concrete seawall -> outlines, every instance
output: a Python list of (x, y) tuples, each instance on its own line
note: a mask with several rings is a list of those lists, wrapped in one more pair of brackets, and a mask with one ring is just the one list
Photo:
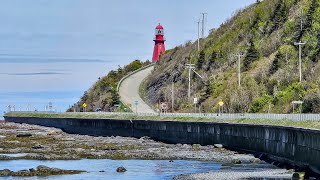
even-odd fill
[(14, 117), (5, 117), (5, 120), (11, 122), (33, 124), (60, 128), (68, 133), (73, 133), (100, 136), (129, 136), (139, 138), (143, 136), (148, 136), (155, 140), (169, 143), (196, 144), (207, 145), (219, 143), (230, 148), (255, 152), (266, 153), (283, 162), (290, 163), (303, 167), (308, 167), (315, 172), (320, 173), (320, 131), (296, 128), (261, 125), (228, 124), (224, 123), (195, 122), (162, 121), (140, 120), (120, 120), (102, 119), (50, 118)]

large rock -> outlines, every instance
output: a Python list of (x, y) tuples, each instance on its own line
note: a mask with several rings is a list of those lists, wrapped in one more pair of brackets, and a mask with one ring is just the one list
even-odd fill
[(214, 147), (219, 148), (223, 148), (223, 145), (221, 144), (214, 144)]
[(241, 164), (242, 163), (241, 160), (237, 159), (232, 159), (231, 163), (232, 162), (234, 164)]
[(8, 156), (4, 155), (0, 155), (0, 160), (11, 160), (15, 158)]
[(16, 137), (31, 137), (33, 135), (29, 133), (20, 133), (22, 134), (17, 134)]
[(49, 132), (46, 134), (50, 136), (57, 135), (64, 133), (61, 131), (53, 130)]
[(20, 170), (16, 172), (12, 172), (14, 173), (10, 176), (30, 176), (30, 171), (28, 170)]
[(126, 167), (125, 169), (122, 165), (121, 167), (118, 167), (116, 171), (120, 173), (128, 171), (126, 169)]
[(8, 169), (3, 169), (5, 170), (0, 170), (0, 176), (10, 176), (13, 172)]
[(32, 149), (41, 149), (45, 147), (39, 144), (35, 144), (37, 145), (32, 146)]

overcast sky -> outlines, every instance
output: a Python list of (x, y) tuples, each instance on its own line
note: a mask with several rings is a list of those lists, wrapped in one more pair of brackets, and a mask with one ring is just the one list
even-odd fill
[[(78, 93), (88, 89), (98, 78), (119, 65), (124, 65), (135, 59), (152, 59), (154, 29), (159, 21), (165, 28), (166, 44), (167, 49), (172, 48), (189, 40), (195, 40), (197, 35), (197, 26), (196, 22), (200, 16), (200, 12), (208, 13), (206, 30), (217, 27), (234, 13), (237, 9), (242, 8), (255, 2), (255, 0), (199, 0), (195, 1), (183, 0), (164, 0), (160, 1), (148, 0), (0, 0), (0, 20), (1, 24), (0, 33), (0, 93), (15, 92), (62, 91), (73, 91)], [(0, 100), (0, 104), (9, 101), (5, 98)], [(9, 102), (19, 101), (12, 98)]]

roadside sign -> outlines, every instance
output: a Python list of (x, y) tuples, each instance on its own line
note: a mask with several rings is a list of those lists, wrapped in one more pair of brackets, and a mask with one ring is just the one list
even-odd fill
[(220, 106), (223, 106), (224, 104), (224, 102), (222, 100), (218, 102), (219, 107)]
[(194, 104), (197, 104), (198, 102), (198, 98), (194, 98)]
[(292, 101), (292, 104), (303, 104), (303, 101)]
[(88, 104), (84, 103), (81, 105), (85, 108), (88, 106), (86, 105)]

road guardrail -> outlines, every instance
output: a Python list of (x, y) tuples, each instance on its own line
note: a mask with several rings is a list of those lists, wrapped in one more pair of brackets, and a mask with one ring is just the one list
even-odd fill
[(117, 92), (119, 92), (119, 89), (123, 81), (132, 75), (136, 73), (149, 67), (154, 66), (155, 63), (151, 63), (151, 64), (144, 66), (136, 70), (131, 72), (122, 78), (119, 82), (117, 86)]
[(33, 111), (16, 111), (13, 113), (19, 113), (42, 114), (49, 114), (82, 115), (95, 115), (100, 116), (98, 115), (113, 116), (113, 115), (120, 116), (134, 116), (153, 117), (158, 116), (171, 118), (169, 117), (183, 117), (196, 118), (219, 119), (223, 119), (227, 120), (236, 119), (256, 119), (277, 120), (281, 120), (304, 121), (309, 120), (316, 121), (320, 121), (320, 114), (265, 114), (243, 113), (220, 113), (222, 114), (216, 113), (144, 113), (122, 112), (53, 112)]

